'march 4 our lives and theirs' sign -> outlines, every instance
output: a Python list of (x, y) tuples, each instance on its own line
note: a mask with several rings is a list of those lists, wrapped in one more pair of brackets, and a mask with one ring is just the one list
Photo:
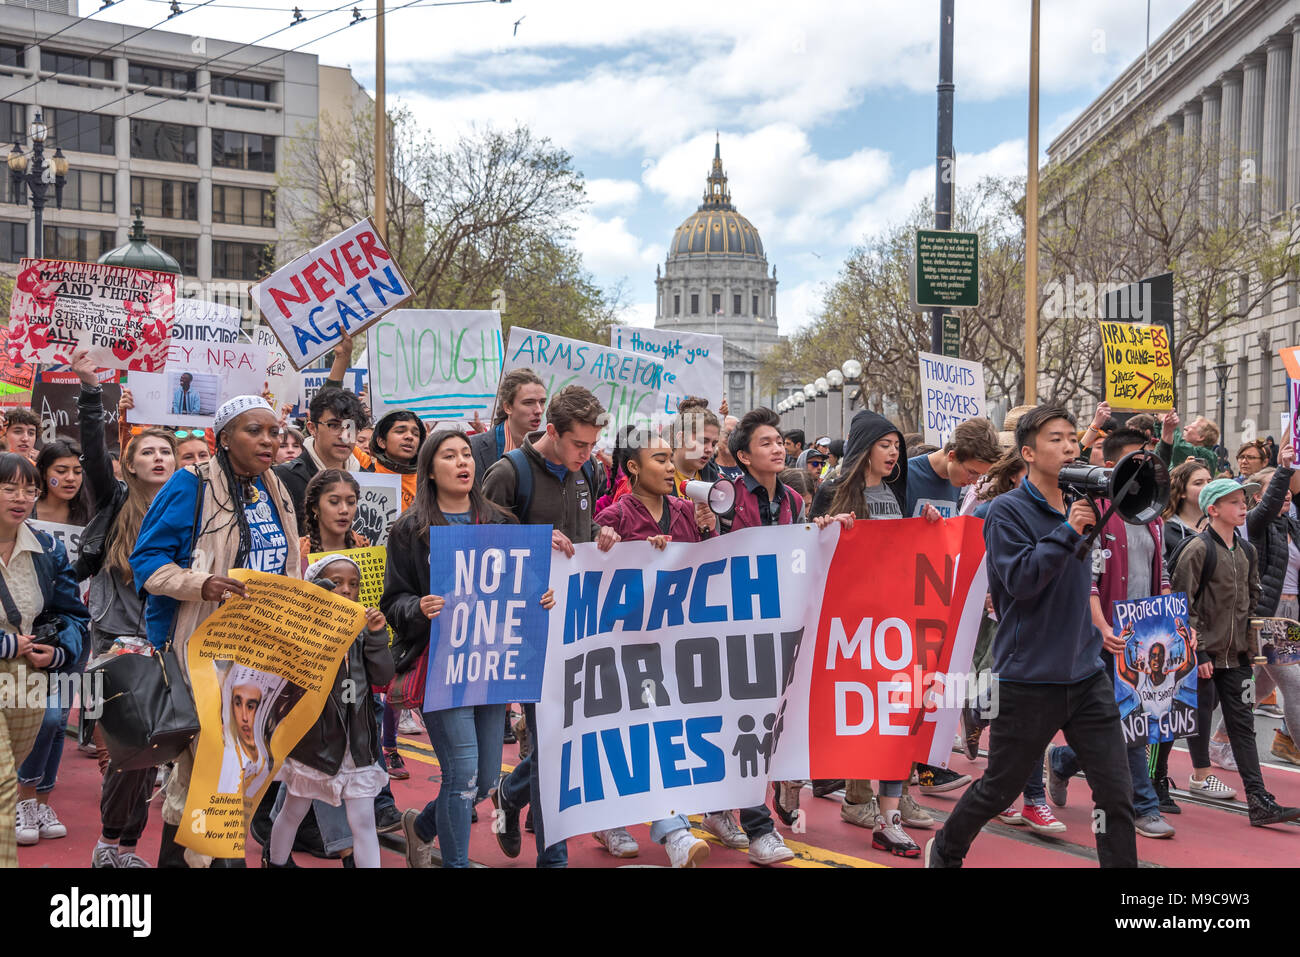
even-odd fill
[(404, 305), (412, 296), (412, 288), (376, 230), (368, 217), (283, 267), (253, 288), (253, 299), (296, 370), (305, 369), (315, 359), (332, 350), (344, 332), (355, 335), (377, 322), (386, 312)]
[[(982, 521), (960, 518), (932, 525), (921, 519), (858, 523), (850, 530), (806, 525), (749, 529), (696, 545), (671, 543), (661, 552), (646, 543), (621, 543), (603, 554), (592, 544), (578, 545), (574, 558), (554, 557), (550, 576), (557, 603), (551, 615), (544, 684), (537, 710), (542, 811), (550, 840), (671, 815), (761, 804), (769, 781), (811, 778), (905, 779), (914, 760), (945, 766), (961, 706), (978, 699), (969, 667), (986, 588)], [(864, 566), (871, 567), (873, 588), (861, 588)]]

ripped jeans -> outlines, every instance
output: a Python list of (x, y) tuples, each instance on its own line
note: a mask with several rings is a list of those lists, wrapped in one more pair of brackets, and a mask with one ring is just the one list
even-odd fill
[(465, 868), (469, 866), (469, 845), (472, 807), (484, 799), (500, 777), (506, 704), (494, 704), (456, 708), (424, 714), (424, 721), (442, 772), (441, 783), (437, 797), (428, 803), (416, 820), (416, 831), (421, 840), (431, 840), (437, 835), (444, 868)]

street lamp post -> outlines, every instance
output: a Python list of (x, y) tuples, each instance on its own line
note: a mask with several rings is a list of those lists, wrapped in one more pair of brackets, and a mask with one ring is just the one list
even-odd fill
[(811, 437), (807, 434), (816, 429), (817, 401), (817, 389), (815, 383), (810, 382), (805, 384), (803, 391), (806, 399), (804, 422), (802, 427), (805, 434), (806, 441)]
[(840, 438), (844, 437), (843, 399), (844, 375), (840, 369), (830, 369), (825, 376), (830, 392), (828, 409), (829, 417), (827, 432), (832, 438)]
[(810, 444), (820, 437), (827, 434), (829, 423), (829, 384), (827, 379), (819, 376), (815, 381), (818, 399), (817, 410), (817, 415), (813, 430), (815, 434), (808, 436)]
[(1228, 362), (1220, 362), (1213, 367), (1216, 374), (1218, 389), (1218, 420), (1220, 436), (1220, 442), (1226, 446), (1226, 427), (1225, 423), (1226, 409), (1225, 395), (1231, 367)]
[(16, 140), (8, 157), (11, 182), (16, 195), (24, 184), (30, 192), (35, 224), (34, 258), (43, 258), (43, 213), (47, 199), (47, 187), (53, 183), (55, 190), (55, 207), (61, 209), (63, 190), (69, 165), (60, 148), (56, 148), (50, 163), (45, 162), (44, 144), (48, 134), (48, 129), (38, 108), (29, 127), (28, 134), (32, 141), (32, 152), (30, 157), (23, 154), (20, 141)]
[(843, 363), (840, 370), (844, 376), (843, 402), (843, 430), (845, 439), (852, 420), (855, 403), (861, 396), (861, 376), (864, 368), (858, 359), (850, 358)]

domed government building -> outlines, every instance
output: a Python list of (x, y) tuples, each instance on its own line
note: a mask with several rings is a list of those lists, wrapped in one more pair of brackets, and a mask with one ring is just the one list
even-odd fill
[(761, 357), (779, 342), (776, 308), (777, 268), (769, 266), (757, 228), (733, 206), (717, 143), (701, 206), (675, 230), (662, 273), (657, 267), (656, 329), (715, 334), (725, 338), (724, 363), (725, 392), (731, 414), (738, 416), (760, 405), (773, 406), (796, 388), (793, 380), (779, 389), (766, 382), (761, 393), (758, 379)]

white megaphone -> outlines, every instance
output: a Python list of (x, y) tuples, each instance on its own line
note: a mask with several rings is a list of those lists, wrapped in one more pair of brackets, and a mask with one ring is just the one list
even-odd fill
[(724, 518), (730, 517), (734, 511), (736, 495), (734, 483), (730, 479), (722, 478), (712, 483), (698, 480), (686, 482), (685, 495), (696, 502), (706, 504), (715, 515)]

